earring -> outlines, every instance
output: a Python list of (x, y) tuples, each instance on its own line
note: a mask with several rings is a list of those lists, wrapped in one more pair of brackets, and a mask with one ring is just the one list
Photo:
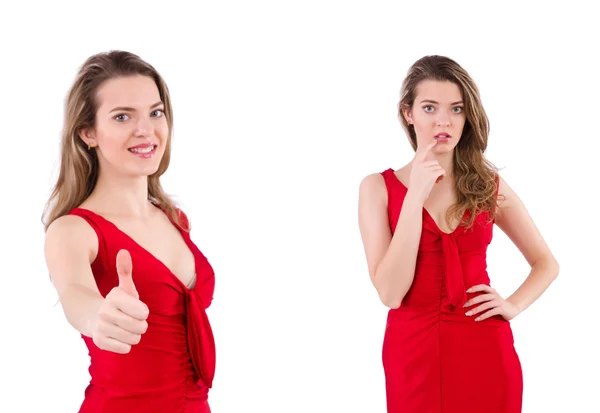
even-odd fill
[(89, 143), (87, 144), (88, 150), (89, 152), (91, 149), (91, 147)]

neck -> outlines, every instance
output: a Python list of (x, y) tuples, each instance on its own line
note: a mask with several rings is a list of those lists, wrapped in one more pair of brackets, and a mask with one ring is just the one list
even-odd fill
[(148, 178), (144, 176), (123, 177), (123, 176), (116, 177), (110, 176), (104, 167), (104, 171), (101, 170), (97, 183), (92, 193), (88, 199), (95, 205), (97, 209), (108, 215), (147, 218), (154, 212), (154, 208), (148, 199)]

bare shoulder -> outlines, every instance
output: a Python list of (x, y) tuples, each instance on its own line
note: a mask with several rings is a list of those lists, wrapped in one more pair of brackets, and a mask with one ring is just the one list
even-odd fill
[(44, 252), (47, 264), (51, 274), (51, 278), (56, 282), (56, 277), (69, 272), (65, 267), (74, 266), (89, 265), (95, 260), (98, 250), (98, 238), (94, 229), (81, 217), (74, 215), (67, 215), (60, 217), (50, 224), (46, 232), (44, 248)]
[(67, 243), (67, 244), (76, 239), (78, 243), (79, 243), (94, 244), (94, 240), (97, 245), (97, 237), (94, 230), (82, 217), (75, 215), (65, 215), (58, 218), (50, 224), (46, 232), (46, 242)]
[(372, 173), (363, 178), (360, 184), (359, 189), (359, 196), (361, 200), (378, 200), (387, 201), (387, 191), (384, 178), (380, 173)]

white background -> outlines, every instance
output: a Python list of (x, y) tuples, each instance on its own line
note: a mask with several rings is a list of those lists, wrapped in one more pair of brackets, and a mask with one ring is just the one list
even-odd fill
[[(2, 6), (1, 113), (1, 270), (0, 412), (76, 412), (89, 379), (87, 350), (78, 334), (66, 322), (45, 268), (40, 215), (57, 171), (63, 100), (78, 68), (89, 55), (114, 48), (135, 52), (159, 69), (171, 89), (175, 114), (174, 155), (163, 184), (181, 203), (193, 223), (192, 237), (217, 269), (216, 294), (209, 313), (217, 341), (217, 372), (210, 400), (213, 412), (385, 412), (385, 396), (381, 352), (386, 313), (369, 281), (357, 224), (357, 193), (360, 180), (368, 174), (402, 166), (412, 158), (412, 151), (395, 115), (401, 82), (411, 63), (426, 54), (448, 55), (463, 65), (479, 85), (492, 128), (487, 156), (523, 199), (561, 265), (561, 275), (543, 297), (512, 323), (525, 377), (524, 412), (600, 412), (598, 396), (600, 365), (597, 308), (599, 287), (597, 189), (600, 128), (597, 22), (593, 13), (574, 0), (564, 5), (473, 2), (325, 1), (200, 2), (192, 7), (174, 6), (166, 2), (52, 2)], [(528, 275), (527, 262), (497, 227), (488, 260), (492, 284), (507, 297)]]

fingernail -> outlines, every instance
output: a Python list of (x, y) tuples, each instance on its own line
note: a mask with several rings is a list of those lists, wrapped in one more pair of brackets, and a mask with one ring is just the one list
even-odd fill
[(480, 318), (479, 317), (474, 320), (476, 321), (480, 321)]
[(469, 293), (472, 292), (472, 288), (470, 288), (466, 291)]
[(468, 317), (469, 316), (473, 313), (470, 311), (469, 311), (465, 313)]

